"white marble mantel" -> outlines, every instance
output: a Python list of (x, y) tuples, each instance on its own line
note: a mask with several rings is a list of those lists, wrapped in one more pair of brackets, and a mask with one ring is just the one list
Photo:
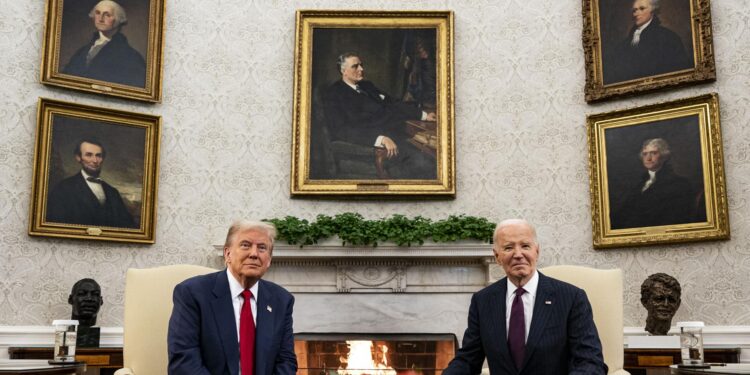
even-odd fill
[[(272, 265), (265, 277), (282, 285), (293, 293), (472, 293), (489, 284), (493, 279), (490, 272), (494, 264), (489, 243), (465, 242), (453, 243), (428, 243), (412, 246), (380, 245), (376, 247), (368, 246), (342, 246), (338, 243), (329, 242), (324, 244), (301, 247), (297, 245), (275, 244)], [(214, 246), (220, 256), (222, 246)]]

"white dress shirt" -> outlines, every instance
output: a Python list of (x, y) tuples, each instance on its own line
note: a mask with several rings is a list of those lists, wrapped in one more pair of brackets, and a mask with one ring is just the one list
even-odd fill
[(649, 178), (644, 184), (644, 185), (641, 190), (643, 192), (645, 192), (655, 181), (655, 179), (656, 171), (654, 171), (648, 170)]
[(87, 64), (88, 66), (91, 62), (105, 45), (111, 41), (111, 38), (106, 37), (102, 32), (99, 32), (99, 37), (94, 43), (89, 50), (87, 54)]
[[(522, 287), (526, 292), (520, 297), (523, 303), (525, 324), (525, 340), (529, 339), (528, 338), (534, 307), (534, 302), (536, 297), (539, 279), (539, 273), (534, 269), (534, 274), (530, 280)], [(508, 332), (511, 312), (513, 301), (515, 298), (515, 290), (518, 288), (507, 278), (506, 307), (506, 340)]]
[(640, 36), (644, 29), (649, 26), (653, 19), (652, 17), (651, 20), (650, 20), (636, 29), (633, 35), (633, 37), (631, 41), (631, 45), (633, 46), (637, 46), (639, 44), (640, 40)]
[[(240, 335), (239, 333), (240, 317), (241, 308), (244, 303), (244, 298), (242, 293), (245, 289), (233, 275), (228, 268), (226, 270), (230, 288), (230, 292), (233, 297), (232, 300), (236, 326), (237, 335), (238, 341)], [(258, 322), (256, 318), (257, 314), (258, 282), (256, 282), (250, 289), (252, 296), (250, 300), (252, 315), (254, 322)]]

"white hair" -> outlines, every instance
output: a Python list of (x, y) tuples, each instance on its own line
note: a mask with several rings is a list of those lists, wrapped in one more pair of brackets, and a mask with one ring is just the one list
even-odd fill
[(230, 227), (227, 234), (225, 242), (225, 247), (230, 247), (236, 233), (242, 232), (250, 230), (255, 230), (263, 232), (267, 235), (270, 241), (271, 248), (272, 250), (277, 231), (274, 225), (270, 223), (259, 221), (254, 221), (243, 219), (234, 222)]
[[(647, 147), (652, 146), (656, 147), (660, 153), (665, 159), (669, 158), (671, 154), (671, 150), (669, 145), (664, 139), (660, 138), (651, 138), (653, 139), (648, 139), (643, 142), (641, 149), (641, 151)], [(642, 157), (639, 152), (639, 157), (642, 158)]]
[(110, 0), (102, 0), (97, 3), (91, 10), (88, 15), (91, 19), (95, 16), (95, 12), (96, 8), (100, 5), (107, 5), (111, 6), (114, 12), (115, 23), (115, 27), (118, 27), (127, 23), (127, 16), (125, 10), (117, 2)]
[(498, 236), (500, 231), (504, 228), (510, 226), (520, 225), (527, 226), (531, 231), (533, 237), (534, 243), (538, 243), (537, 240), (536, 230), (529, 222), (524, 219), (515, 218), (513, 219), (508, 219), (504, 220), (497, 224), (493, 236), (493, 242), (497, 245)]

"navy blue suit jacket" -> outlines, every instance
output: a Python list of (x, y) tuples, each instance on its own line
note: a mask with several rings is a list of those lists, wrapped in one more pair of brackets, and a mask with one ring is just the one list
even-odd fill
[(528, 375), (584, 374), (588, 375), (607, 374), (607, 367), (603, 361), (601, 345), (594, 322), (590, 304), (583, 290), (567, 283), (547, 277), (539, 272), (539, 281), (530, 330), (527, 339), (525, 357), (519, 372), (516, 368), (508, 348), (505, 320), (506, 309), (507, 278), (502, 279), (474, 294), (471, 302), (468, 319), (468, 327), (464, 334), (462, 346), (455, 357), (444, 371), (442, 375), (471, 375), (479, 373), (486, 357), (491, 375), (521, 374)]
[(357, 84), (364, 93), (360, 94), (340, 79), (328, 87), (324, 95), (325, 115), (330, 127), (330, 134), (333, 139), (368, 146), (372, 146), (380, 135), (388, 136), (401, 147), (408, 137), (405, 124), (406, 120), (420, 120), (423, 112), (414, 105), (398, 101), (379, 89), (370, 81), (361, 81)]
[[(175, 286), (173, 297), (174, 305), (169, 324), (168, 334), (169, 374), (184, 374), (188, 375), (203, 374), (230, 374), (235, 375), (239, 373), (239, 347), (235, 319), (226, 270), (214, 273), (193, 277)], [(294, 349), (293, 324), (292, 317), (294, 298), (288, 291), (271, 282), (259, 280), (256, 324), (255, 375), (296, 375), (297, 365)]]

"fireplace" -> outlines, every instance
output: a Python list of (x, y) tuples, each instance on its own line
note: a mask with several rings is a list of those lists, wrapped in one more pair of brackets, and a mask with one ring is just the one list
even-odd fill
[(296, 333), (295, 338), (295, 351), (298, 363), (298, 375), (439, 375), (453, 358), (457, 347), (457, 340), (455, 334), (408, 334), (404, 333), (384, 334), (340, 333)]

